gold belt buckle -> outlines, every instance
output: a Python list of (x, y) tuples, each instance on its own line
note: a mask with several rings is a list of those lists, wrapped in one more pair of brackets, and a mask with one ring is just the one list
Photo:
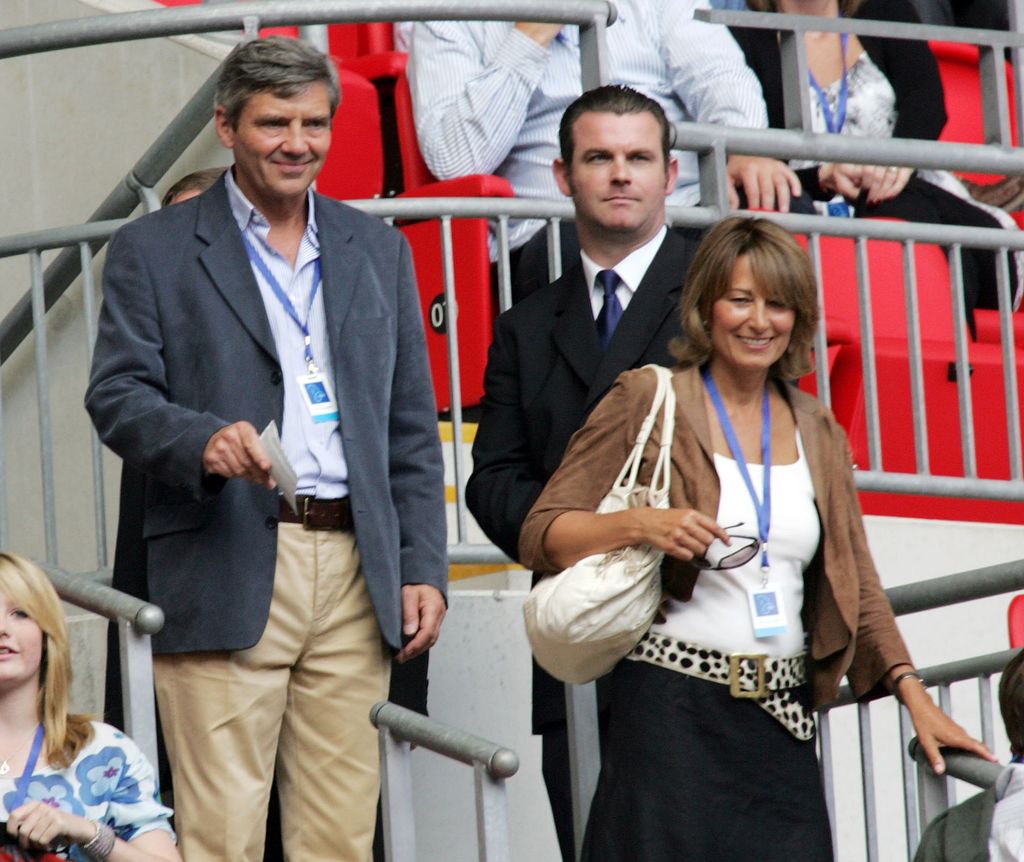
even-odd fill
[[(729, 664), (729, 677), (730, 693), (734, 698), (749, 699), (761, 699), (767, 697), (769, 693), (766, 684), (766, 670), (765, 663), (767, 659), (767, 654), (747, 654), (735, 653), (728, 656)], [(741, 688), (741, 675), (743, 671), (743, 662), (752, 661), (756, 662), (756, 688), (751, 690)]]
[(310, 503), (314, 498), (308, 496), (303, 498), (302, 503), (302, 526), (304, 530), (319, 530), (323, 528), (309, 523), (310, 507)]

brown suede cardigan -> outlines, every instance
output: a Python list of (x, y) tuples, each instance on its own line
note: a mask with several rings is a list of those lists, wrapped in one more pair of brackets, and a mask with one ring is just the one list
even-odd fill
[[(817, 553), (805, 573), (805, 596), (801, 619), (809, 635), (808, 672), (816, 707), (834, 701), (842, 677), (846, 674), (857, 698), (875, 697), (887, 692), (882, 679), (893, 666), (911, 662), (868, 550), (845, 434), (828, 409), (811, 396), (791, 386), (779, 384), (795, 415), (809, 465), (823, 535)], [(543, 551), (543, 538), (550, 523), (564, 511), (594, 511), (626, 459), (654, 396), (655, 376), (649, 370), (639, 369), (624, 372), (571, 441), (562, 462), (526, 518), (519, 543), (520, 560), (525, 567), (543, 572), (557, 571)], [(677, 408), (670, 497), (672, 507), (693, 508), (717, 518), (720, 489), (714, 461), (701, 377), (695, 367), (674, 373)], [(667, 556), (662, 571), (666, 590), (683, 601), (690, 598), (699, 570)], [(639, 480), (647, 485), (657, 452), (657, 428), (648, 443)]]

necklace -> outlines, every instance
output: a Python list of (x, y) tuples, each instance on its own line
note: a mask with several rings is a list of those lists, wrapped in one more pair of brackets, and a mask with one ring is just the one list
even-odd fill
[[(27, 742), (27, 739), (23, 739), (22, 741), (6, 758), (0, 759), (0, 777), (4, 777), (10, 773), (11, 769), (9, 762), (12, 759), (22, 750)], [(37, 729), (33, 729), (33, 733), (34, 735)]]

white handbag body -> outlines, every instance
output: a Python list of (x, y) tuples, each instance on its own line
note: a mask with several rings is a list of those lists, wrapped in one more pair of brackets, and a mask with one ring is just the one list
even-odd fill
[[(527, 634), (537, 663), (555, 677), (569, 683), (585, 683), (604, 674), (633, 649), (650, 626), (661, 602), (662, 590), (660, 572), (663, 552), (644, 544), (586, 557), (561, 573), (542, 579), (531, 591), (523, 608)], [(662, 366), (648, 365), (657, 374), (658, 382), (653, 404), (638, 433), (633, 448), (615, 482), (596, 510), (600, 513), (610, 513), (638, 507), (668, 508), (672, 442), (674, 434), (675, 400), (671, 372)], [(662, 417), (659, 453), (649, 488), (636, 485), (645, 447), (660, 412)]]

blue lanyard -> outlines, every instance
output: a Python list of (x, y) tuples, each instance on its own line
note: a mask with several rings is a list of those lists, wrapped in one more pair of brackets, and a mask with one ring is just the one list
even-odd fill
[(848, 39), (848, 34), (844, 33), (841, 36), (842, 70), (839, 98), (835, 115), (833, 115), (827, 96), (816, 80), (812, 72), (808, 72), (810, 84), (815, 91), (818, 97), (828, 133), (836, 134), (840, 133), (845, 123), (847, 110), (848, 90), (848, 82), (846, 64), (846, 58)]
[(294, 306), (265, 261), (247, 237), (243, 234), (242, 238), (251, 261), (261, 273), (286, 312), (301, 330), (304, 337), (304, 356), (310, 372), (314, 373), (318, 370), (314, 360), (312, 349), (312, 341), (308, 323), (315, 297), (320, 285), (321, 279), (319, 257), (314, 261), (313, 286), (310, 294), (305, 321), (300, 318)]
[(44, 738), (44, 729), (41, 723), (37, 729), (26, 765), (22, 775), (16, 782), (16, 794), (13, 806), (8, 810), (13, 811), (25, 804), (31, 779), (35, 770)]
[(771, 516), (771, 426), (768, 384), (766, 382), (762, 403), (762, 418), (763, 422), (762, 435), (763, 487), (761, 500), (759, 501), (751, 479), (743, 453), (734, 429), (718, 389), (708, 367), (704, 366), (701, 373), (709, 395), (717, 413), (724, 436), (753, 502), (758, 521), (759, 536), (762, 546), (761, 567), (764, 574), (768, 572), (768, 558), (767, 547)]

